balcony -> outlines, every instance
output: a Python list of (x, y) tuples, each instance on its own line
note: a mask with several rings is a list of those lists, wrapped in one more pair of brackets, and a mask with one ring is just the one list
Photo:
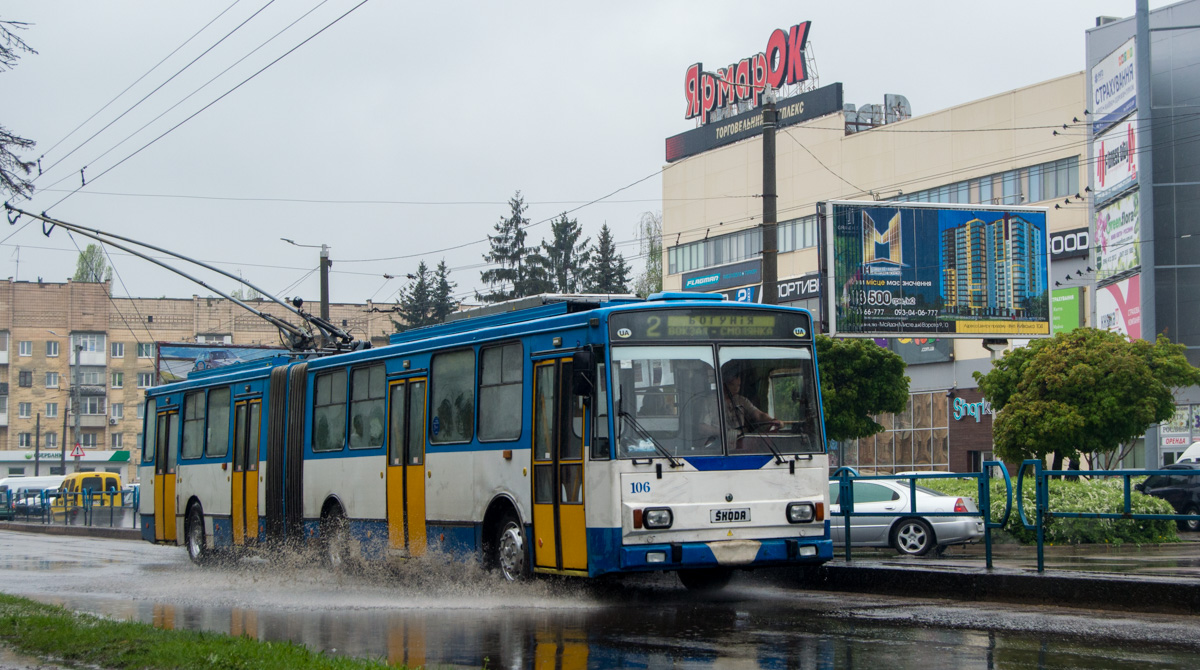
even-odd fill
[[(105, 396), (107, 393), (107, 389), (105, 385), (101, 384), (79, 384), (78, 387), (79, 394), (82, 396)], [(71, 388), (71, 392), (74, 393), (75, 388)]]
[(7, 427), (9, 424), (8, 415), (7, 411), (3, 411), (5, 412), (0, 412), (0, 427)]
[(82, 414), (80, 417), (80, 428), (106, 428), (108, 425), (108, 418), (107, 414)]

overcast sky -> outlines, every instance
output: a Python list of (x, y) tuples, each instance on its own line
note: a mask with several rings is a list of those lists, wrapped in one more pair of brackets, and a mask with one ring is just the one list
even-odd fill
[[(8, 0), (0, 8), (0, 19), (33, 23), (21, 36), (40, 53), (24, 55), (15, 70), (0, 74), (0, 125), (39, 144), (26, 158), (43, 157), (37, 195), (17, 206), (80, 225), (128, 236), (218, 265), (277, 295), (319, 301), (318, 248), (296, 248), (279, 239), (331, 247), (333, 302), (391, 302), (419, 261), (447, 263), (460, 295), (483, 288), (479, 280), (486, 240), (516, 190), (522, 191), (535, 224), (570, 209), (592, 239), (606, 221), (635, 272), (643, 269), (635, 236), (640, 213), (660, 210), (665, 138), (695, 127), (684, 116), (684, 70), (697, 61), (712, 70), (764, 50), (770, 32), (811, 19), (810, 39), (821, 85), (842, 82), (848, 104), (882, 103), (885, 92), (904, 94), (918, 115), (1083, 70), (1085, 33), (1099, 15), (1132, 16), (1135, 0), (962, 2), (592, 2), (401, 2), (397, 0), (178, 1)], [(47, 238), (26, 218), (3, 233), (0, 277), (65, 282), (88, 239), (55, 231)], [(114, 295), (188, 297), (210, 290), (112, 248)], [(223, 292), (236, 288), (235, 281), (186, 266)], [(531, 227), (531, 242), (550, 234), (548, 224)]]

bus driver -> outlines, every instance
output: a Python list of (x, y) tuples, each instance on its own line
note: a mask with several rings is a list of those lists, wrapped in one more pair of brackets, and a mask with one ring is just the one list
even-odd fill
[[(723, 403), (725, 420), (728, 431), (728, 443), (733, 446), (742, 435), (752, 432), (762, 432), (781, 429), (784, 424), (758, 408), (747, 398), (740, 394), (742, 386), (742, 374), (735, 370), (728, 370), (723, 373), (725, 391)], [(700, 421), (700, 435), (706, 439), (706, 444), (721, 433), (714, 416), (710, 413)]]

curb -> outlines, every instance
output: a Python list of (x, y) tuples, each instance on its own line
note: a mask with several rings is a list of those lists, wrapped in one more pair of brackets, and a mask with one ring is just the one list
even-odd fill
[(8, 522), (0, 522), (0, 530), (67, 536), (99, 537), (109, 539), (142, 540), (140, 529), (58, 525)]

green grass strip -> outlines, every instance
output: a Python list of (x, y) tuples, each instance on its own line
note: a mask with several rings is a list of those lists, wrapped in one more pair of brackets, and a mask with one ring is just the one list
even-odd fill
[(291, 642), (262, 642), (249, 638), (209, 632), (161, 629), (145, 623), (113, 620), (0, 593), (0, 644), (25, 654), (72, 665), (90, 665), (117, 670), (132, 669), (210, 668), (223, 670), (260, 669), (351, 669), (392, 667), (381, 661), (328, 656)]

